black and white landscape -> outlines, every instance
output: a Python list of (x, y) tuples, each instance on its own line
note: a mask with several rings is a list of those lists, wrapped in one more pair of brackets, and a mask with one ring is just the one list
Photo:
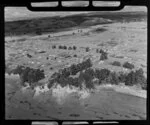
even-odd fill
[[(147, 13), (146, 8), (139, 10), (137, 6), (131, 9), (125, 8), (121, 11), (109, 12), (58, 12), (48, 12), (44, 17), (44, 13), (33, 12), (29, 12), (24, 8), (11, 7), (13, 8), (6, 8), (5, 19), (5, 85), (6, 119), (55, 120), (57, 119), (64, 120), (84, 120), (146, 120), (147, 71)], [(10, 12), (14, 12), (17, 14), (10, 17)]]

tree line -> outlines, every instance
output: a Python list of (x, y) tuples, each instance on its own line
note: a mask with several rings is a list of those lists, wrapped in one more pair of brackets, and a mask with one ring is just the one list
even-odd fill
[[(141, 85), (142, 89), (146, 89), (147, 87), (147, 81), (144, 75), (144, 72), (142, 68), (139, 69), (135, 71), (130, 71), (129, 73), (119, 72), (110, 71), (109, 69), (95, 69), (95, 70), (91, 68), (91, 63), (89, 66), (89, 64), (84, 63), (84, 65), (81, 63), (80, 64), (80, 68), (76, 65), (72, 64), (74, 65), (70, 66), (68, 70), (70, 72), (66, 72), (66, 69), (63, 69), (62, 72), (56, 73), (53, 74), (49, 80), (49, 82), (48, 87), (50, 88), (55, 84), (53, 83), (57, 83), (59, 84), (63, 87), (67, 85), (71, 85), (77, 87), (82, 88), (82, 84), (83, 84), (89, 89), (94, 89), (96, 84), (98, 85), (103, 84), (113, 84), (118, 85), (119, 83), (123, 83), (126, 85), (130, 86), (137, 85)], [(79, 72), (79, 76), (74, 78), (70, 76), (72, 72), (73, 74), (71, 75), (77, 75), (75, 74)], [(88, 64), (88, 66), (86, 68), (85, 64), (86, 65)], [(70, 68), (72, 67), (77, 67), (75, 68)], [(68, 73), (71, 72), (70, 74)]]

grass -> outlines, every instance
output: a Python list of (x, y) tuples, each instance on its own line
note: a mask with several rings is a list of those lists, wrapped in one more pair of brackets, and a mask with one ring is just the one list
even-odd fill
[[(6, 22), (5, 25), (5, 36), (12, 36), (28, 34), (36, 35), (36, 33), (40, 35), (47, 32), (56, 32), (65, 30), (66, 28), (70, 28), (78, 26), (83, 27), (84, 27), (84, 22), (89, 22), (87, 26), (102, 24), (110, 23), (109, 21), (101, 22), (101, 21), (94, 23), (93, 24), (90, 20), (97, 18), (100, 18), (109, 19), (115, 22), (123, 22), (121, 21), (129, 22), (133, 21), (136, 18), (138, 20), (146, 19), (146, 13), (144, 12), (122, 12), (104, 13), (96, 12), (96, 13), (72, 15), (70, 16), (62, 17), (56, 16), (58, 17), (46, 17), (34, 19), (14, 21)], [(100, 29), (100, 33), (101, 32), (100, 28), (99, 30), (98, 28), (98, 33)]]

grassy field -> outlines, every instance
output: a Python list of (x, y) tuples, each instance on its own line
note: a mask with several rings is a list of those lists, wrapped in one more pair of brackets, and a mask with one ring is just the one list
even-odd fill
[(58, 16), (54, 17), (47, 17), (24, 20), (14, 21), (11, 22), (11, 21), (5, 23), (5, 34), (6, 36), (13, 35), (13, 36), (15, 35), (36, 34), (40, 34), (48, 32), (56, 32), (61, 31), (67, 28), (78, 27), (88, 26), (108, 23), (117, 22), (126, 22), (137, 21), (146, 20), (146, 13), (144, 12), (115, 12), (117, 13), (111, 12), (103, 13), (95, 12), (97, 13), (93, 13), (73, 15), (62, 17)]
[[(62, 17), (49, 17), (7, 22), (5, 26), (5, 59), (7, 67), (14, 69), (18, 65), (22, 65), (33, 68), (44, 70), (45, 78), (41, 80), (41, 87), (29, 88), (23, 87), (19, 85), (20, 78), (15, 79), (8, 75), (5, 79), (6, 101), (6, 118), (9, 119), (90, 119), (88, 118), (105, 120), (116, 119), (123, 120), (128, 119), (141, 120), (146, 119), (146, 90), (142, 90), (142, 95), (138, 94), (138, 90), (133, 91), (128, 89), (122, 88), (118, 91), (121, 86), (114, 88), (104, 88), (99, 91), (94, 93), (82, 90), (71, 89), (55, 86), (53, 86), (50, 90), (39, 88), (47, 85), (52, 74), (72, 65), (81, 63), (87, 59), (90, 58), (92, 62), (92, 69), (101, 69), (106, 68), (113, 72), (122, 72), (126, 73), (142, 68), (146, 78), (147, 72), (147, 33), (146, 12), (107, 12), (109, 13), (103, 12), (102, 13), (94, 12), (95, 13), (73, 15)], [(101, 61), (100, 58), (101, 54), (96, 51), (102, 49), (108, 53), (108, 59)], [(128, 69), (123, 67), (124, 62), (129, 62), (134, 65), (134, 69)], [(111, 64), (115, 61), (117, 61), (121, 64), (118, 66)], [(74, 45), (77, 49), (72, 49)], [(67, 49), (63, 49), (65, 45)], [(75, 77), (79, 75), (78, 73), (76, 76), (70, 76)], [(66, 90), (69, 93), (65, 93)]]

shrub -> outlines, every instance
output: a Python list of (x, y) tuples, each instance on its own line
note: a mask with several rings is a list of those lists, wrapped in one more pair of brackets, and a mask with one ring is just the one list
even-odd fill
[(99, 53), (99, 49), (96, 49), (96, 53)]
[(19, 75), (24, 71), (25, 67), (23, 66), (18, 65), (15, 69), (12, 70), (12, 73), (15, 74), (19, 74)]
[(86, 52), (89, 52), (90, 48), (89, 50), (89, 47), (86, 47)]
[(70, 84), (68, 85), (70, 85), (81, 88), (81, 83), (80, 83), (78, 78), (74, 78), (68, 77), (68, 80)]
[(122, 72), (119, 72), (119, 76), (118, 76), (120, 84), (121, 83), (125, 83), (126, 77), (128, 75)]
[(55, 49), (56, 47), (56, 45), (54, 45), (53, 44), (52, 49)]
[(68, 50), (72, 50), (72, 47), (69, 47)]
[(100, 49), (99, 53), (105, 53), (104, 50)]
[(146, 89), (147, 85), (147, 83), (146, 79), (144, 75), (144, 72), (142, 68), (141, 68), (135, 71), (137, 72), (135, 72), (136, 78), (136, 83), (141, 85), (141, 87)]
[(80, 72), (79, 78), (78, 76), (79, 82), (80, 84), (83, 83), (85, 84), (86, 88), (91, 89), (95, 88), (94, 87), (93, 80), (94, 76), (92, 76), (90, 71), (93, 71), (91, 70), (86, 71), (88, 70), (84, 71), (86, 72)]
[(125, 81), (125, 85), (127, 85), (131, 86), (135, 84), (136, 84), (136, 76), (134, 71), (131, 71), (131, 72), (127, 74)]
[(66, 46), (63, 47), (66, 51), (67, 47)]
[(107, 78), (109, 79), (109, 83), (118, 85), (119, 83), (119, 78), (116, 72), (111, 72)]
[(110, 73), (111, 72), (107, 69), (99, 69), (101, 70), (96, 69), (95, 72), (96, 79), (97, 77), (99, 79), (99, 83), (103, 83), (101, 82), (106, 79), (106, 77), (107, 79)]
[(121, 63), (117, 61), (115, 61), (111, 64), (114, 66), (121, 66)]
[(100, 60), (104, 60), (108, 59), (107, 55), (109, 54), (105, 52), (102, 52), (100, 58)]
[(134, 65), (128, 62), (125, 62), (123, 65), (124, 68), (133, 69), (134, 67)]
[(75, 57), (77, 57), (76, 53), (74, 56)]
[(76, 75), (78, 72), (77, 66), (74, 64), (70, 66), (71, 75)]
[(63, 46), (59, 45), (59, 49), (63, 49)]
[(13, 70), (14, 75), (15, 74), (19, 74), (20, 75), (21, 83), (23, 86), (25, 82), (28, 82), (31, 86), (32, 83), (37, 82), (42, 79), (45, 78), (44, 71), (44, 70), (37, 69), (33, 69), (29, 67), (19, 66), (17, 66), (16, 69)]
[(146, 84), (146, 79), (143, 74), (143, 70), (141, 69), (138, 70), (134, 71), (136, 72), (132, 71), (127, 75), (125, 82), (126, 85), (131, 85), (140, 84), (141, 86), (145, 84)]
[(73, 46), (73, 50), (76, 50), (77, 47), (75, 46)]
[(70, 74), (70, 69), (68, 68), (64, 68), (61, 73), (64, 77), (69, 77), (71, 73)]

